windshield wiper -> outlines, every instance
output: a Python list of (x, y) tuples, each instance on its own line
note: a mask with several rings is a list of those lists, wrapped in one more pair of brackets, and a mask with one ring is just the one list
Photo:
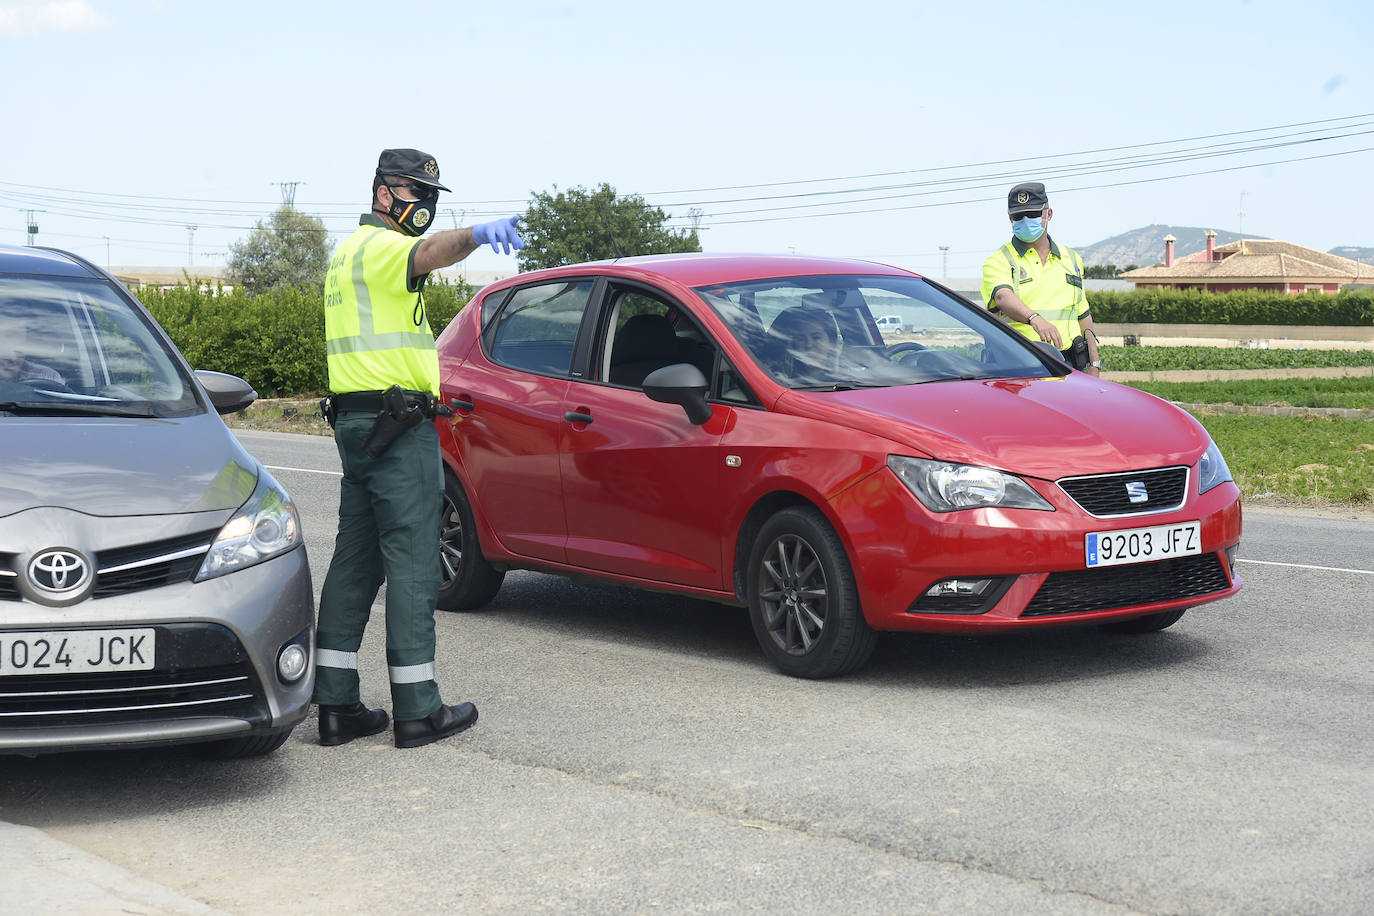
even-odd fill
[(801, 391), (818, 392), (846, 391), (860, 389), (880, 388), (893, 387), (893, 382), (873, 382), (869, 383), (859, 382), (844, 382), (802, 386), (795, 386), (793, 390)]
[(946, 375), (915, 381), (912, 384), (925, 384), (937, 382), (964, 380), (980, 380), (996, 378), (1002, 377), (990, 375), (985, 372), (970, 372), (968, 373)]
[(123, 417), (154, 418), (160, 416), (151, 405), (119, 405), (115, 404), (62, 401), (0, 401), (0, 412), (15, 414), (36, 415), (93, 415)]

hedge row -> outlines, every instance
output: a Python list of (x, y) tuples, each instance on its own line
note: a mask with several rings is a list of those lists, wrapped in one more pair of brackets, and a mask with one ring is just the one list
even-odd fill
[[(168, 290), (142, 290), (137, 295), (171, 337), (193, 368), (225, 372), (245, 378), (265, 398), (327, 391), (327, 375), (324, 336), (324, 299), (322, 289), (305, 290), (284, 286), (256, 296), (221, 289), (197, 290), (183, 286)], [(424, 296), (430, 327), (437, 336), (476, 292), (469, 284), (432, 281), (426, 285)]]
[[(281, 287), (253, 297), (238, 290), (197, 290), (179, 287), (166, 291), (144, 290), (139, 297), (176, 343), (193, 367), (232, 373), (249, 381), (264, 398), (308, 394), (328, 390), (323, 331), (323, 291)], [(1252, 291), (1212, 294), (1195, 291), (1091, 292), (1092, 313), (1098, 322), (1125, 323), (1236, 324), (1374, 326), (1374, 292), (1342, 292), (1333, 296), (1314, 293), (1290, 295)], [(477, 290), (468, 284), (433, 281), (426, 286), (425, 299), (431, 328), (437, 336)]]
[(1131, 291), (1092, 291), (1089, 295), (1094, 321), (1114, 323), (1143, 323), (1276, 325), (1374, 326), (1374, 291), (1342, 291), (1334, 295), (1311, 292), (1294, 295), (1250, 290), (1211, 294), (1195, 290), (1135, 290)]

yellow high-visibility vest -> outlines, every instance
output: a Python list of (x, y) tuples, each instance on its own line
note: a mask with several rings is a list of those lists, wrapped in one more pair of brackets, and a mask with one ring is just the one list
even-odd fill
[[(1081, 258), (1074, 250), (1051, 241), (1049, 258), (1042, 264), (1039, 255), (1030, 244), (1013, 239), (987, 257), (984, 263), (981, 295), (986, 307), (994, 309), (994, 297), (998, 289), (1008, 287), (1034, 312), (1053, 324), (1059, 331), (1065, 348), (1082, 333), (1078, 320), (1091, 312), (1083, 288), (1083, 268)], [(1029, 324), (1008, 319), (1012, 327), (1032, 340), (1039, 340), (1038, 335)]]
[(383, 391), (395, 384), (410, 390), (439, 394), (439, 370), (434, 336), (428, 323), (421, 291), (424, 275), (413, 285), (409, 279), (416, 249), (422, 240), (391, 229), (372, 214), (362, 216), (359, 228), (339, 246), (332, 258), (325, 280), (325, 331), (329, 384), (331, 392)]

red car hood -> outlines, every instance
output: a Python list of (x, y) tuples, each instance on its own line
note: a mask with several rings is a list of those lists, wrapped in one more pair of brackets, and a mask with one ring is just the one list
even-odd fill
[(1043, 479), (1055, 479), (1067, 474), (1102, 473), (1195, 463), (1210, 442), (1202, 426), (1180, 408), (1141, 391), (1079, 373), (1060, 378), (932, 382), (920, 385), (824, 393), (786, 392), (776, 406), (786, 412), (812, 416), (909, 445), (915, 453), (960, 463), (988, 466)]

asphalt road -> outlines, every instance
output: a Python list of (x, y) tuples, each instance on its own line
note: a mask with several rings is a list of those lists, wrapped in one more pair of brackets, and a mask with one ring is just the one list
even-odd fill
[[(234, 913), (727, 911), (883, 913), (1361, 913), (1374, 897), (1374, 520), (1248, 510), (1241, 551), (1246, 587), (1237, 598), (1196, 610), (1166, 633), (1134, 638), (1078, 629), (985, 638), (886, 635), (868, 667), (842, 680), (812, 683), (779, 676), (761, 657), (742, 611), (698, 602), (516, 573), (487, 611), (439, 616), (439, 670), (447, 701), (475, 700), (482, 718), (470, 733), (423, 749), (394, 750), (388, 733), (338, 748), (319, 748), (311, 719), (272, 757), (210, 764), (181, 751), (90, 753), (32, 759), (0, 758), (0, 817), (188, 899)], [(290, 489), (301, 507), (318, 592), (334, 532), (338, 463), (329, 438), (239, 431), (241, 438)], [(362, 652), (365, 700), (387, 705), (380, 618)], [(132, 912), (191, 911), (144, 897)]]

